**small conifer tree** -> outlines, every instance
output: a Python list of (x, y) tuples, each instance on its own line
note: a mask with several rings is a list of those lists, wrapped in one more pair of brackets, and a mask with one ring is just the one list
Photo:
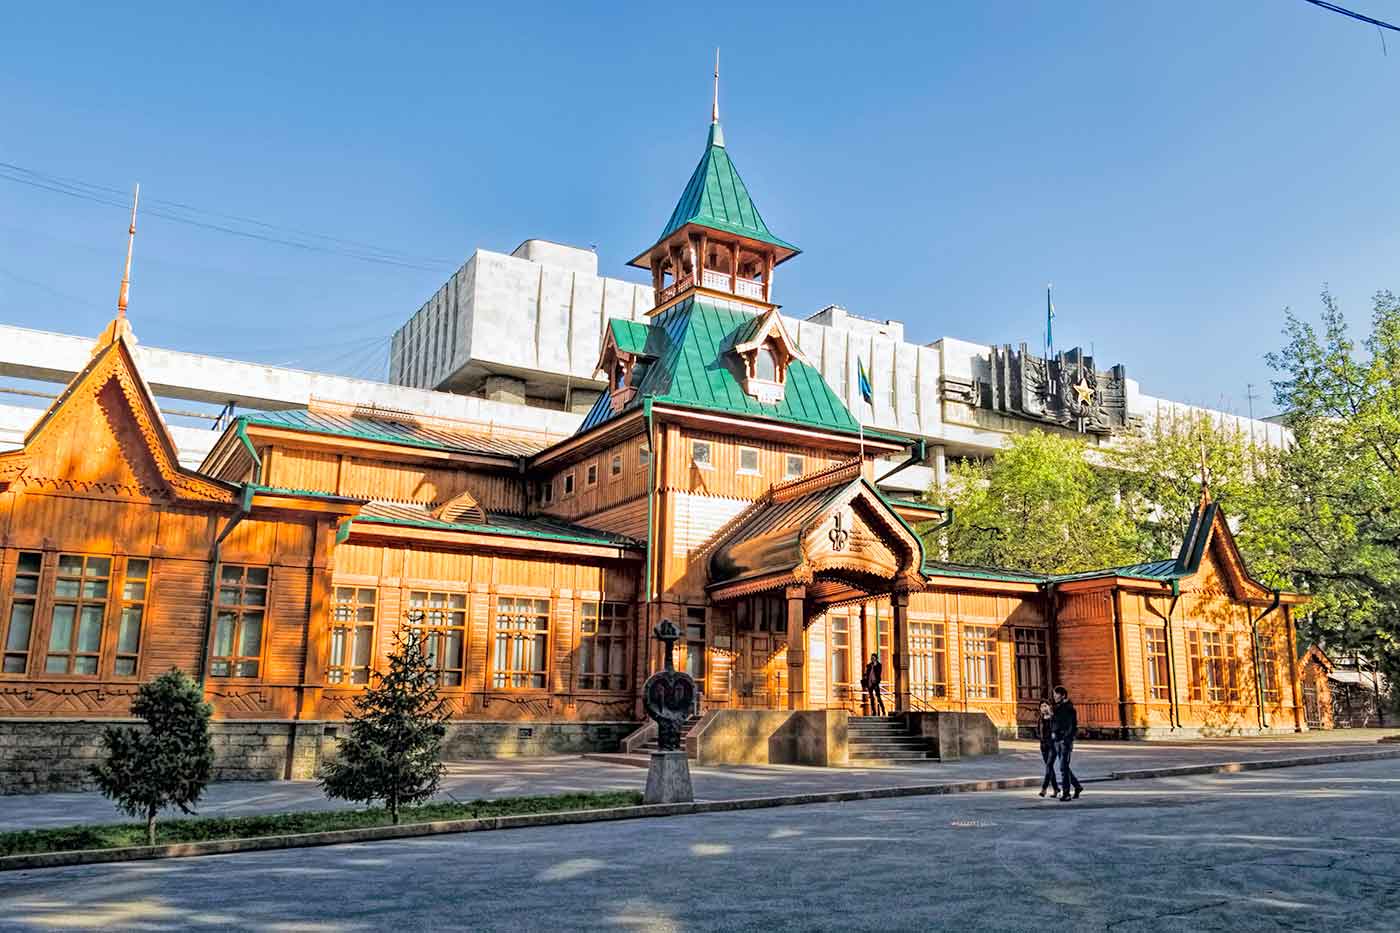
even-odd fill
[(107, 727), (102, 737), (107, 753), (106, 761), (89, 769), (99, 788), (125, 814), (146, 819), (148, 845), (156, 845), (155, 820), (160, 810), (172, 805), (189, 814), (212, 777), (214, 757), (209, 727), (212, 708), (203, 698), (201, 687), (181, 670), (173, 669), (140, 687), (132, 706), (132, 713), (146, 722), (146, 729)]
[(369, 803), (381, 799), (395, 824), (399, 823), (399, 808), (428, 799), (436, 792), (444, 769), (440, 757), (447, 718), (446, 703), (438, 694), (437, 677), (419, 632), (411, 629), (401, 631), (386, 674), (374, 673), (372, 685), (356, 699), (356, 710), (349, 715), (349, 734), (339, 747), (338, 759), (322, 767), (321, 786), (329, 797)]

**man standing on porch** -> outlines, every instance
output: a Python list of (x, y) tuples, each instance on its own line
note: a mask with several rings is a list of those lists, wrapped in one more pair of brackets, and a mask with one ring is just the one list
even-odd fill
[(869, 714), (884, 716), (887, 712), (881, 691), (882, 669), (882, 664), (878, 652), (873, 654), (864, 669), (862, 677), (862, 685), (867, 695), (867, 705)]

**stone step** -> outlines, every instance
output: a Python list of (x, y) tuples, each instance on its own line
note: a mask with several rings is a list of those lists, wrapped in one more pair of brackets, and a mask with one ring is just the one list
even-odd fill
[(927, 748), (926, 740), (914, 737), (901, 737), (880, 741), (858, 742), (852, 741), (848, 743), (848, 747), (853, 750), (859, 749), (863, 750), (878, 749), (914, 749), (923, 750)]
[(920, 754), (874, 757), (869, 758), (852, 755), (848, 758), (848, 766), (858, 766), (863, 767), (870, 766), (903, 765), (927, 762), (936, 757), (929, 753)]

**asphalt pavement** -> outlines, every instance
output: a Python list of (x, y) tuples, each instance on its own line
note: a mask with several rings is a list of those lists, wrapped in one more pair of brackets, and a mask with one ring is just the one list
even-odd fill
[(1091, 785), (1076, 803), (1041, 800), (1030, 790), (890, 799), (611, 823), (550, 827), (272, 852), (0, 874), (0, 930), (125, 929), (370, 930), (807, 930), (1303, 930), (1394, 931), (1400, 919), (1400, 760)]

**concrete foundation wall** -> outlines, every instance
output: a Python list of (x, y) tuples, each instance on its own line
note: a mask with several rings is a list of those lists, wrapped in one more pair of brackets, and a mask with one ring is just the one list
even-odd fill
[[(103, 757), (101, 738), (104, 727), (139, 725), (135, 720), (88, 720), (30, 719), (0, 721), (0, 794), (13, 794), (89, 790), (95, 787), (86, 769)], [(323, 762), (331, 759), (347, 730), (344, 722), (240, 721), (218, 720), (210, 724), (215, 756), (215, 781), (248, 781), (314, 778)], [(468, 722), (450, 724), (444, 744), (443, 760), (549, 755), (617, 751), (622, 738), (636, 728), (633, 722), (549, 722), (527, 723)]]
[(986, 713), (938, 712), (904, 712), (905, 723), (911, 733), (926, 738), (939, 759), (945, 761), (984, 755), (999, 754), (999, 729)]
[(764, 710), (719, 710), (708, 713), (687, 738), (688, 744), (694, 742), (693, 756), (699, 765), (728, 764), (760, 764), (777, 763), (834, 766), (847, 764), (847, 745), (848, 713), (842, 710), (768, 711)]

